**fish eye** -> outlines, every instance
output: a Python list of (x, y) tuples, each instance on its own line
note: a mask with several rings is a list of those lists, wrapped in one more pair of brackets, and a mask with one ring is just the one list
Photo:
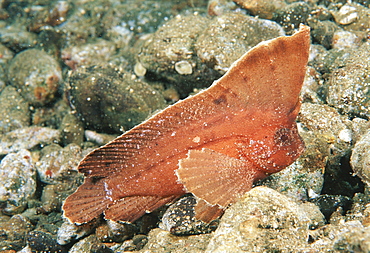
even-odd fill
[(275, 144), (279, 146), (287, 146), (291, 145), (292, 141), (292, 130), (287, 128), (282, 128), (280, 129), (279, 129), (275, 132), (274, 139)]

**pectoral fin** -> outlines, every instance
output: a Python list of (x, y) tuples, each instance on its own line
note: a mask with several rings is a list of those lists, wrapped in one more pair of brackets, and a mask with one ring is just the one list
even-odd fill
[(188, 157), (180, 160), (179, 167), (176, 171), (179, 181), (185, 186), (186, 190), (192, 193), (197, 197), (205, 201), (211, 206), (217, 205), (221, 208), (226, 208), (229, 204), (234, 202), (240, 196), (251, 189), (255, 176), (255, 172), (246, 160), (237, 159), (209, 149), (204, 149), (200, 150), (190, 150), (188, 153)]

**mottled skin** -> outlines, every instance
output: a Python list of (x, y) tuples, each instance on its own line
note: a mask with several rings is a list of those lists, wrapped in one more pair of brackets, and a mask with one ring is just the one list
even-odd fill
[[(293, 162), (304, 151), (304, 145), (298, 134), (295, 120), (300, 107), (299, 94), (303, 81), (308, 57), (309, 43), (309, 27), (302, 26), (299, 32), (290, 37), (281, 37), (258, 45), (235, 62), (227, 73), (206, 90), (171, 106), (104, 146), (90, 153), (79, 165), (79, 171), (85, 174), (85, 182), (75, 193), (68, 197), (63, 207), (66, 217), (76, 223), (85, 223), (104, 212), (107, 219), (133, 222), (147, 211), (151, 211), (166, 203), (171, 202), (185, 193), (191, 192), (210, 207), (223, 209), (252, 187), (253, 182), (281, 170)], [(208, 212), (206, 207), (200, 217), (207, 222), (221, 213), (213, 211)]]

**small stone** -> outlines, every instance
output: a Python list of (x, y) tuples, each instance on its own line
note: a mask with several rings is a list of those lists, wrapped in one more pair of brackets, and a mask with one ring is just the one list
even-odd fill
[(55, 238), (51, 234), (40, 231), (32, 231), (28, 233), (27, 238), (27, 242), (33, 253), (34, 252), (48, 252), (59, 253), (63, 253), (67, 252), (67, 248), (65, 248), (57, 243)]
[(185, 253), (204, 252), (207, 246), (212, 235), (210, 234), (206, 234), (186, 236), (180, 236), (182, 237), (175, 236), (169, 232), (158, 228), (151, 230), (148, 236), (148, 242), (140, 252), (149, 252), (153, 253), (170, 252), (181, 252)]
[(85, 130), (85, 137), (87, 141), (93, 142), (99, 145), (103, 145), (113, 140), (117, 137), (116, 135), (112, 135), (100, 133), (98, 133), (95, 131), (89, 130)]
[(57, 235), (57, 243), (61, 245), (65, 245), (77, 240), (91, 233), (94, 228), (94, 227), (89, 224), (85, 224), (80, 226), (78, 226), (69, 222), (64, 222), (60, 227), (58, 230)]
[(336, 108), (341, 112), (353, 116), (358, 116), (368, 118), (370, 115), (370, 98), (369, 94), (370, 82), (368, 75), (370, 72), (370, 44), (365, 42), (362, 46), (351, 51), (347, 51), (345, 55), (341, 59), (337, 58), (336, 63), (337, 67), (330, 75), (327, 85), (327, 94), (326, 99), (329, 105)]
[(336, 31), (333, 36), (332, 43), (332, 47), (338, 49), (352, 48), (356, 48), (360, 46), (362, 42), (361, 43), (361, 38), (359, 37), (355, 34), (351, 32), (347, 31)]
[(72, 114), (66, 114), (63, 119), (60, 126), (61, 132), (61, 139), (63, 144), (66, 145), (73, 143), (79, 145), (81, 145), (84, 140), (84, 130), (82, 122), (74, 115)]
[(2, 112), (0, 115), (0, 133), (4, 133), (9, 132), (16, 129), (29, 126), (30, 118), (29, 106), (27, 102), (21, 97), (14, 87), (8, 86), (0, 93), (0, 103), (2, 107)]
[(266, 187), (255, 187), (243, 196), (234, 204), (226, 210), (205, 252), (242, 252), (252, 250), (254, 252), (266, 252), (273, 251), (286, 252), (299, 251), (308, 246), (307, 239), (309, 235), (309, 227), (315, 227), (325, 224), (324, 218), (318, 208), (313, 204), (298, 204), (282, 194)]
[(70, 67), (72, 70), (76, 70), (78, 67), (85, 66), (99, 65), (100, 64), (108, 61), (112, 56), (116, 50), (115, 44), (109, 41), (102, 39), (96, 39), (96, 42), (90, 42), (85, 44), (73, 46), (66, 48), (62, 50), (61, 55), (62, 59), (66, 65)]
[(27, 201), (34, 196), (36, 189), (36, 171), (29, 151), (25, 150), (21, 150), (17, 153), (11, 153), (7, 155), (1, 160), (0, 167), (0, 202), (2, 202), (2, 212), (8, 214), (17, 214), (22, 212), (27, 207)]
[(217, 223), (208, 224), (202, 221), (195, 218), (195, 212), (194, 208), (197, 202), (197, 201), (193, 195), (184, 197), (177, 201), (168, 208), (163, 215), (162, 222), (159, 227), (172, 233), (176, 235), (187, 235), (194, 234), (209, 233), (213, 231), (217, 227)]
[(139, 62), (137, 62), (134, 66), (134, 71), (136, 75), (140, 77), (145, 76), (145, 75), (147, 71), (147, 69)]
[(136, 231), (136, 229), (134, 225), (126, 223), (121, 223), (109, 220), (107, 220), (107, 222), (101, 225), (97, 228), (95, 233), (98, 239), (102, 242), (122, 242), (133, 236)]
[(31, 149), (37, 145), (44, 145), (59, 141), (60, 137), (60, 131), (53, 129), (44, 127), (32, 126), (29, 127), (17, 129), (7, 133), (1, 137), (0, 154), (7, 154), (11, 152), (16, 152), (22, 149)]
[(351, 164), (352, 168), (356, 175), (357, 175), (361, 178), (363, 182), (370, 186), (370, 131), (369, 131), (363, 135), (356, 143), (353, 149), (351, 157)]
[(175, 65), (175, 69), (179, 74), (184, 75), (188, 75), (192, 74), (193, 71), (192, 68), (191, 64), (188, 61), (184, 60), (182, 61), (176, 62)]
[(25, 238), (28, 232), (32, 230), (34, 226), (32, 224), (29, 220), (21, 215), (17, 214), (18, 215), (13, 215), (10, 219), (6, 220), (0, 219), (0, 231), (1, 237), (0, 244), (0, 248), (2, 252), (7, 250), (15, 252), (20, 250), (25, 247), (26, 242)]
[(234, 2), (241, 6), (241, 7), (246, 9), (251, 12), (252, 15), (257, 16), (263, 19), (272, 19), (275, 11), (282, 8), (286, 5), (285, 1), (281, 0), (272, 0), (274, 1), (268, 0), (234, 0)]
[(91, 252), (98, 253), (112, 253), (114, 252), (98, 240), (98, 239), (95, 235), (91, 235), (81, 240), (72, 246), (72, 248), (67, 252), (70, 253), (93, 253)]
[(20, 90), (20, 94), (31, 104), (35, 106), (42, 106), (54, 100), (59, 87), (59, 83), (61, 82), (62, 78), (61, 68), (58, 62), (53, 58), (41, 50), (33, 49), (29, 49), (17, 54), (12, 60), (9, 65), (8, 74), (8, 78), (12, 86)]
[(156, 110), (164, 108), (166, 104), (164, 98), (161, 93), (143, 80), (136, 78), (132, 79), (130, 73), (118, 73), (114, 68), (107, 66), (105, 67), (97, 66), (86, 68), (79, 68), (70, 75), (69, 82), (70, 103), (76, 108), (78, 117), (84, 124), (86, 128), (100, 132), (111, 133), (121, 133), (125, 129), (129, 129), (140, 123), (144, 120)]
[(351, 6), (347, 4), (345, 4), (340, 8), (338, 12), (334, 12), (333, 15), (335, 19), (336, 22), (342, 25), (347, 25), (352, 23), (357, 20), (359, 16), (358, 14), (355, 6)]
[(69, 175), (71, 171), (76, 171), (78, 164), (83, 157), (83, 155), (79, 146), (75, 144), (70, 144), (63, 148), (56, 144), (52, 144), (43, 148), (40, 153), (41, 157), (36, 163), (36, 167), (41, 181), (48, 184), (55, 184), (62, 181)]

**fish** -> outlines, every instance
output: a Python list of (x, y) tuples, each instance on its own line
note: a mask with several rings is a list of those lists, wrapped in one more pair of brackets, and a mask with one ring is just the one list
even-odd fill
[(291, 36), (284, 36), (260, 43), (237, 60), (222, 77), (214, 82), (209, 88), (172, 105), (103, 146), (89, 153), (78, 165), (78, 171), (84, 174), (84, 183), (66, 199), (62, 207), (65, 217), (71, 222), (77, 224), (86, 223), (103, 214), (106, 220), (133, 222), (145, 214), (173, 201), (188, 193), (192, 193), (198, 201), (195, 210), (196, 218), (208, 222), (219, 217), (227, 207), (252, 188), (253, 183), (281, 170), (294, 162), (304, 152), (304, 143), (298, 132), (296, 120), (301, 104), (299, 96), (304, 79), (310, 46), (310, 28), (302, 24), (298, 31)]

